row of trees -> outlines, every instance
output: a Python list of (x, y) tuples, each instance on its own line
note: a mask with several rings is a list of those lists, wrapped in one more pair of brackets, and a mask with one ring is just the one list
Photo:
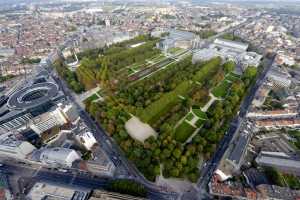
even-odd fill
[(15, 77), (14, 75), (8, 75), (4, 76), (0, 75), (0, 83), (4, 82)]
[(134, 196), (145, 197), (147, 196), (147, 191), (144, 186), (132, 180), (122, 179), (120, 180), (116, 180), (110, 181), (106, 189), (110, 191), (117, 192), (117, 193), (126, 194)]
[(107, 56), (109, 61), (108, 66), (109, 66), (111, 70), (115, 71), (134, 63), (142, 63), (146, 60), (144, 59), (150, 58), (160, 53), (159, 49), (154, 48), (157, 41), (150, 41), (138, 47), (126, 49), (122, 51), (119, 51), (115, 53), (111, 53)]
[(22, 64), (36, 64), (40, 63), (41, 59), (39, 58), (23, 58), (21, 61)]
[[(116, 71), (129, 65), (135, 63), (144, 62), (148, 58), (152, 57), (160, 53), (159, 49), (154, 48), (156, 41), (156, 39), (146, 36), (140, 36), (131, 40), (120, 43), (115, 44), (108, 48), (106, 47), (100, 50), (91, 50), (91, 55), (85, 57), (81, 59), (80, 66), (77, 68), (76, 73), (80, 82), (84, 85), (85, 89), (89, 89), (95, 87), (97, 83), (105, 84), (109, 84), (115, 79), (121, 78), (116, 74)], [(144, 40), (145, 44), (134, 48), (127, 47), (134, 42), (139, 42)], [(78, 56), (81, 57), (82, 55)]]
[(53, 65), (56, 70), (61, 78), (63, 78), (67, 83), (70, 89), (71, 88), (74, 92), (79, 93), (80, 93), (84, 91), (84, 86), (79, 81), (77, 76), (76, 73), (69, 70), (65, 64), (62, 60), (57, 60)]

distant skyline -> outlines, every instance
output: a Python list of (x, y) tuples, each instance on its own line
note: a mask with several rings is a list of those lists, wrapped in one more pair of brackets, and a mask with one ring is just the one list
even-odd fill
[[(290, 4), (295, 3), (300, 3), (300, 0), (184, 0), (186, 1), (204, 3), (222, 2), (226, 2), (231, 3), (229, 2), (236, 3), (249, 3), (264, 4), (268, 4), (273, 2), (280, 3), (286, 3)], [(33, 2), (38, 3), (60, 2), (69, 2), (73, 1), (74, 2), (78, 2), (83, 1), (81, 2), (92, 1), (97, 1), (101, 2), (105, 1), (110, 2), (116, 1), (120, 2), (121, 0), (52, 0), (48, 1), (42, 0), (0, 0), (0, 5), (20, 4), (21, 3), (29, 3)], [(148, 2), (148, 0), (122, 0), (124, 2), (144, 2), (142, 1)], [(163, 2), (173, 2), (180, 1), (182, 0), (160, 0)]]

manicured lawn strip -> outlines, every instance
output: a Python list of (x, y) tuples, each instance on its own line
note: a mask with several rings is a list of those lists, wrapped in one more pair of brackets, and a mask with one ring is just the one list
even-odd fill
[(241, 78), (240, 75), (236, 74), (232, 72), (230, 72), (229, 75), (234, 77), (238, 79)]
[(221, 84), (220, 84), (212, 90), (212, 92), (214, 96), (223, 98), (227, 95), (228, 91), (229, 87), (230, 89), (231, 83), (227, 81), (226, 80), (226, 79), (222, 81)]
[(101, 89), (96, 92), (99, 96), (102, 96), (103, 95)]
[(195, 130), (195, 128), (185, 121), (183, 121), (176, 129), (174, 133), (174, 139), (178, 141), (183, 143), (184, 142), (190, 137)]
[(172, 54), (174, 54), (182, 50), (183, 49), (176, 47), (178, 48), (175, 47), (168, 50), (168, 52)]
[(197, 81), (201, 83), (203, 82), (209, 77), (216, 72), (216, 71), (219, 67), (221, 62), (221, 58), (214, 58), (206, 64), (196, 73), (192, 79), (194, 81), (184, 81), (176, 87), (173, 91), (166, 93), (159, 99), (152, 103), (137, 115), (141, 118), (142, 122), (143, 121), (150, 124), (150, 125), (155, 123), (161, 116), (166, 114), (170, 109), (178, 103), (180, 102), (178, 97), (179, 95), (184, 96), (188, 94), (188, 93), (192, 88), (194, 83), (192, 82), (197, 82)]
[(181, 101), (179, 97), (177, 96), (182, 95), (184, 95), (189, 88), (191, 87), (192, 83), (188, 81), (184, 81), (179, 85), (172, 91), (163, 95), (161, 98), (151, 104), (147, 107), (140, 113), (137, 114), (139, 115), (142, 120), (143, 121), (150, 124), (154, 124), (160, 117), (161, 116), (165, 114), (174, 106)]
[(191, 113), (188, 113), (188, 114), (185, 119), (189, 121), (191, 121), (194, 117), (195, 116)]
[(87, 102), (91, 102), (98, 99), (98, 96), (95, 94), (92, 95), (86, 99), (84, 101), (85, 105)]
[(198, 119), (196, 123), (194, 124), (199, 128), (203, 125), (206, 120)]
[(226, 77), (226, 79), (233, 82), (234, 81), (238, 80), (240, 77), (237, 75), (233, 73), (229, 73)]
[(160, 61), (166, 58), (165, 57), (164, 55), (159, 55), (158, 57), (151, 59), (148, 60), (155, 63)]
[(205, 112), (201, 111), (201, 109), (193, 109), (193, 111), (192, 109), (193, 113), (201, 119), (207, 119), (207, 116)]
[(131, 68), (128, 68), (128, 74), (131, 74), (136, 72)]

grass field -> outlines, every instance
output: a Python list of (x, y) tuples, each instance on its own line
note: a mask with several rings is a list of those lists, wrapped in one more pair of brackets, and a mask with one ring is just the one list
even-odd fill
[(182, 51), (184, 49), (180, 48), (177, 47), (177, 49), (175, 46), (174, 48), (170, 48), (168, 51), (168, 53), (175, 54), (176, 54)]
[[(194, 132), (196, 129), (196, 127), (199, 128), (203, 125), (207, 118), (207, 115), (200, 109), (192, 109), (192, 112), (190, 112), (185, 116), (184, 120), (176, 129), (174, 133), (174, 139), (182, 143), (186, 141)], [(191, 126), (192, 123), (195, 127)]]
[(237, 75), (233, 73), (230, 73), (226, 75), (225, 79), (212, 90), (212, 94), (216, 97), (220, 98), (224, 98), (227, 94), (231, 87), (232, 83), (240, 78), (239, 75)]
[(195, 116), (191, 113), (189, 113), (186, 117), (185, 119), (189, 121), (191, 121), (194, 117)]
[(203, 125), (206, 120), (200, 119), (199, 118), (195, 124), (199, 129), (202, 125)]
[(84, 103), (89, 102), (91, 102), (98, 99), (99, 97), (95, 94), (92, 95), (84, 100)]
[(195, 130), (195, 128), (185, 121), (183, 121), (176, 129), (174, 133), (174, 139), (182, 143), (186, 141), (193, 133)]
[(149, 62), (153, 62), (154, 63), (159, 62), (166, 58), (163, 54), (161, 54), (151, 59), (148, 59)]
[(204, 113), (206, 112), (204, 112), (200, 109), (193, 109), (192, 111), (195, 115), (201, 119), (207, 119), (207, 115)]
[(217, 86), (212, 90), (212, 94), (216, 97), (220, 98), (224, 98), (227, 94), (227, 93), (231, 86), (231, 82), (230, 82), (225, 79), (226, 80), (224, 80)]
[(239, 79), (241, 77), (238, 75), (233, 73), (229, 73), (226, 77), (227, 80), (231, 81), (235, 81)]

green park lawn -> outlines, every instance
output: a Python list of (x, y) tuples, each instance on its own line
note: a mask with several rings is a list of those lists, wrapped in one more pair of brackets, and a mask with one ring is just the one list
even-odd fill
[(174, 136), (173, 136), (175, 140), (180, 142), (182, 143), (186, 141), (193, 133), (195, 130), (195, 128), (185, 121), (183, 121), (176, 129), (174, 133)]
[(92, 95), (84, 100), (84, 103), (89, 102), (91, 102), (98, 99), (99, 97), (95, 94)]
[(192, 111), (195, 115), (201, 119), (207, 119), (207, 116), (205, 112), (204, 112), (200, 109), (193, 109)]
[(161, 54), (151, 59), (148, 60), (154, 63), (159, 62), (166, 58), (163, 54)]
[(205, 113), (199, 109), (193, 109), (192, 112), (189, 112), (186, 117), (185, 117), (183, 122), (177, 127), (174, 133), (174, 139), (182, 143), (186, 141), (194, 132), (196, 128), (189, 124), (187, 121), (191, 122), (196, 116), (199, 118), (195, 123), (194, 125), (199, 128), (202, 126), (207, 118), (206, 113)]
[(203, 125), (206, 120), (200, 119), (199, 118), (195, 124), (199, 129), (202, 125)]
[(235, 81), (239, 79), (240, 77), (240, 76), (231, 72), (232, 73), (229, 73), (226, 77), (227, 80), (231, 81)]
[(185, 119), (189, 121), (191, 121), (194, 117), (195, 116), (191, 113), (188, 113), (188, 114)]
[(225, 98), (227, 94), (231, 87), (232, 83), (240, 78), (239, 75), (235, 74), (231, 72), (232, 73), (227, 74), (224, 80), (219, 84), (212, 90), (212, 94), (216, 97), (221, 98)]
[(181, 51), (183, 49), (176, 47), (178, 48), (175, 47), (174, 48), (170, 48), (168, 51), (169, 53), (174, 54), (175, 54)]
[(225, 79), (226, 80), (224, 80), (217, 86), (212, 90), (212, 94), (216, 97), (220, 98), (224, 98), (227, 94), (229, 89), (230, 89), (231, 85), (231, 82), (230, 82)]

